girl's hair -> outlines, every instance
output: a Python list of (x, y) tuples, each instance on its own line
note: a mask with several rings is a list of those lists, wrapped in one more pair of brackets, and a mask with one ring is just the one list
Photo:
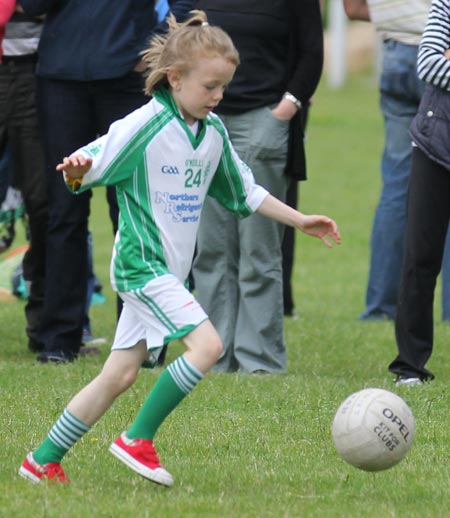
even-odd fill
[(171, 13), (168, 19), (169, 30), (166, 36), (157, 35), (152, 38), (149, 48), (142, 52), (142, 58), (147, 64), (149, 71), (145, 85), (145, 93), (149, 95), (160, 86), (168, 84), (167, 74), (170, 70), (177, 69), (183, 72), (187, 72), (200, 56), (219, 55), (228, 60), (236, 66), (239, 64), (239, 55), (230, 38), (221, 28), (207, 24), (207, 15), (202, 11), (196, 10), (191, 12), (191, 17), (183, 23), (178, 23)]

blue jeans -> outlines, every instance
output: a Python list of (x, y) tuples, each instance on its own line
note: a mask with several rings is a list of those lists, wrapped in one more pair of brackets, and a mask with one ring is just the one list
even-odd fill
[[(406, 45), (393, 40), (388, 40), (383, 43), (383, 63), (380, 84), (380, 106), (384, 118), (385, 142), (381, 165), (382, 181), (382, 191), (373, 222), (370, 246), (371, 250), (370, 268), (366, 298), (366, 308), (360, 319), (370, 319), (395, 318), (397, 306), (399, 286), (404, 255), (404, 241), (406, 221), (406, 202), (409, 176), (411, 167), (412, 145), (409, 130), (410, 124), (418, 109), (424, 86), (417, 76), (416, 67), (418, 46)], [(450, 287), (443, 290), (447, 293), (443, 316), (450, 318)], [(450, 281), (449, 266), (444, 266), (444, 283)], [(447, 257), (450, 259), (450, 249)]]

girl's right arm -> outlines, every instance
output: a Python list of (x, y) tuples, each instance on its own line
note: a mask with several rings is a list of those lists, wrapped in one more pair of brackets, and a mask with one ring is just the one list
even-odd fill
[(90, 169), (92, 165), (92, 159), (79, 154), (75, 154), (69, 157), (65, 157), (62, 162), (56, 166), (56, 170), (63, 173), (65, 182), (71, 191), (76, 192), (80, 189), (83, 177)]

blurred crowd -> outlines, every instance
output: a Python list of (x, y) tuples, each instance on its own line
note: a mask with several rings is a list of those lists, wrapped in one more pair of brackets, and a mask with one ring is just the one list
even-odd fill
[[(224, 123), (237, 152), (250, 167), (258, 183), (295, 209), (300, 201), (300, 182), (307, 179), (304, 139), (310, 103), (321, 77), (323, 62), (323, 7), (318, 0), (290, 1), (226, 0), (97, 1), (89, 6), (74, 0), (0, 0), (0, 260), (12, 252), (18, 220), (24, 222), (28, 246), (19, 250), (10, 289), (25, 301), (25, 323), (29, 350), (37, 354), (39, 363), (64, 363), (99, 351), (98, 345), (107, 340), (94, 334), (89, 316), (90, 305), (105, 301), (101, 283), (95, 274), (93, 237), (89, 229), (91, 191), (73, 197), (55, 168), (62, 158), (108, 131), (110, 125), (150, 100), (144, 93), (146, 66), (140, 53), (153, 35), (165, 33), (168, 13), (183, 21), (194, 8), (206, 11), (210, 23), (220, 26), (230, 35), (239, 52), (241, 63), (216, 112)], [(382, 43), (382, 68), (379, 84), (380, 108), (384, 122), (385, 143), (380, 162), (382, 188), (370, 236), (370, 265), (362, 321), (391, 320), (395, 323), (398, 356), (389, 367), (398, 384), (420, 384), (434, 377), (425, 367), (433, 348), (432, 304), (437, 275), (443, 270), (442, 318), (450, 321), (450, 245), (447, 212), (424, 202), (410, 188), (411, 171), (430, 174), (424, 184), (434, 186), (433, 168), (448, 171), (449, 164), (434, 145), (443, 135), (429, 135), (438, 110), (445, 110), (450, 81), (448, 28), (435, 21), (448, 12), (445, 0), (342, 0), (348, 18), (373, 23)], [(283, 318), (299, 318), (293, 296), (292, 277), (295, 253), (294, 230), (257, 215), (237, 221), (212, 198), (203, 207), (209, 225), (201, 225), (189, 283), (224, 342), (224, 351), (215, 368), (218, 372), (279, 373), (287, 371)], [(115, 188), (105, 189), (113, 235), (117, 232), (119, 217)], [(424, 222), (419, 207), (431, 214)], [(117, 298), (117, 317), (122, 311), (122, 301)], [(430, 43), (430, 30), (439, 43)], [(436, 236), (431, 244), (423, 234)]]

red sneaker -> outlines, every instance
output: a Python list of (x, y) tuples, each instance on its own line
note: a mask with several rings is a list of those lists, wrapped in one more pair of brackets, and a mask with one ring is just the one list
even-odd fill
[(161, 464), (153, 444), (153, 441), (145, 439), (129, 439), (126, 435), (125, 431), (110, 445), (110, 452), (130, 468), (142, 476), (154, 482), (167, 486), (173, 486), (173, 477)]
[(26, 479), (27, 479), (36, 484), (40, 482), (44, 479), (57, 483), (69, 483), (70, 481), (63, 471), (63, 469), (59, 463), (50, 463), (42, 465), (38, 464), (33, 458), (31, 451), (27, 455), (19, 470), (19, 475)]

